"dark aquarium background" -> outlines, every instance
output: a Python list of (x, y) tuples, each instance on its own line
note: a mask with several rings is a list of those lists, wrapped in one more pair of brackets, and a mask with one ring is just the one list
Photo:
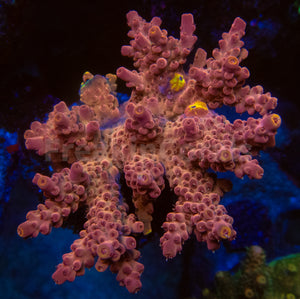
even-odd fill
[[(296, 287), (295, 280), (300, 279), (300, 239), (300, 97), (300, 0), (295, 0), (227, 0), (167, 1), (144, 0), (136, 1), (64, 0), (0, 0), (0, 219), (0, 297), (5, 299), (130, 298), (196, 298), (300, 298), (300, 287)], [(225, 243), (214, 253), (208, 251), (205, 244), (200, 244), (192, 237), (184, 246), (182, 254), (166, 262), (159, 246), (159, 234), (155, 232), (148, 237), (139, 239), (139, 247), (142, 253), (141, 262), (146, 266), (142, 277), (143, 289), (134, 296), (120, 286), (111, 272), (98, 273), (94, 268), (87, 270), (84, 276), (76, 278), (74, 282), (56, 286), (51, 278), (56, 266), (77, 236), (73, 231), (79, 228), (81, 214), (66, 228), (53, 229), (50, 235), (24, 240), (17, 235), (16, 228), (25, 218), (26, 213), (42, 201), (42, 196), (31, 182), (34, 173), (39, 172), (47, 175), (51, 174), (51, 165), (41, 157), (25, 149), (23, 135), (33, 120), (43, 121), (54, 105), (62, 99), (69, 105), (79, 101), (78, 91), (84, 71), (98, 74), (114, 73), (119, 66), (132, 67), (130, 59), (121, 56), (120, 49), (123, 44), (128, 44), (126, 14), (130, 10), (135, 10), (148, 21), (155, 16), (162, 17), (162, 26), (172, 35), (178, 38), (181, 13), (193, 13), (198, 40), (195, 48), (202, 47), (210, 55), (224, 31), (228, 31), (235, 17), (239, 16), (247, 22), (246, 35), (243, 39), (250, 54), (243, 64), (250, 70), (251, 78), (247, 83), (251, 85), (261, 84), (278, 99), (278, 107), (275, 112), (282, 116), (282, 124), (276, 137), (276, 147), (263, 153), (258, 157), (265, 172), (262, 180), (238, 179), (231, 174), (222, 174), (233, 181), (233, 190), (225, 195), (222, 202), (235, 220), (234, 227), (239, 236), (233, 243)], [(123, 83), (118, 81), (119, 99), (123, 101), (128, 91)], [(250, 264), (258, 269), (254, 278), (249, 277), (247, 270)], [(247, 279), (253, 280), (254, 295), (245, 287)], [(227, 110), (219, 112), (230, 114)]]

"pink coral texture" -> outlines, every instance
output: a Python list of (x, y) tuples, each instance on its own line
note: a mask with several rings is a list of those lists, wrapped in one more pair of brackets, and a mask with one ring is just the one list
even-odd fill
[[(140, 278), (145, 266), (138, 262), (141, 253), (137, 248), (136, 236), (151, 233), (156, 199), (161, 196), (167, 184), (177, 197), (176, 203), (167, 215), (162, 227), (165, 232), (159, 240), (163, 255), (168, 259), (175, 257), (191, 234), (195, 235), (199, 242), (205, 242), (209, 250), (219, 249), (222, 240), (232, 240), (236, 238), (233, 221), (220, 201), (224, 193), (231, 190), (231, 182), (217, 177), (218, 172), (232, 171), (238, 178), (260, 179), (264, 171), (254, 157), (262, 150), (275, 145), (275, 136), (281, 122), (280, 116), (272, 112), (276, 107), (278, 101), (260, 86), (250, 87), (244, 83), (251, 73), (239, 64), (249, 55), (241, 39), (245, 32), (245, 22), (240, 18), (235, 19), (228, 33), (223, 33), (219, 48), (213, 49), (211, 58), (199, 47), (187, 73), (183, 68), (196, 41), (193, 14), (182, 14), (179, 40), (169, 35), (166, 30), (160, 28), (161, 18), (155, 17), (148, 23), (134, 10), (127, 14), (130, 44), (122, 47), (121, 54), (133, 58), (135, 70), (129, 70), (123, 67), (118, 68), (115, 75), (109, 73), (106, 77), (85, 72), (80, 91), (80, 99), (83, 104), (68, 108), (64, 101), (56, 105), (45, 123), (34, 121), (25, 133), (26, 147), (50, 158), (56, 172), (50, 177), (37, 173), (32, 181), (43, 191), (45, 201), (37, 206), (36, 210), (28, 212), (24, 223), (19, 225), (18, 233), (22, 238), (37, 237), (39, 233), (49, 234), (53, 227), (58, 228), (81, 207), (85, 207), (86, 220), (77, 240), (71, 245), (71, 252), (65, 254), (52, 277), (57, 284), (72, 281), (93, 266), (101, 273), (108, 268), (117, 275), (116, 279), (132, 293), (137, 292), (142, 286)], [(129, 101), (120, 108), (116, 94), (116, 77), (125, 81), (131, 92)], [(224, 105), (229, 106), (238, 114), (249, 114), (246, 120), (237, 119), (231, 122), (223, 115), (216, 114), (215, 109)], [(121, 193), (120, 174), (124, 177), (124, 182), (132, 191), (132, 199), (124, 198)]]

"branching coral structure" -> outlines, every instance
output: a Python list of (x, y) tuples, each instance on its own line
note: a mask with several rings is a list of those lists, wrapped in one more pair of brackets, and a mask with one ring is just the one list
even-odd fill
[[(179, 40), (169, 35), (166, 30), (160, 28), (161, 18), (155, 17), (148, 23), (134, 11), (130, 11), (127, 16), (130, 44), (122, 47), (121, 54), (133, 58), (135, 70), (129, 70), (123, 67), (117, 69), (116, 75), (109, 74), (105, 77), (85, 72), (80, 91), (82, 105), (69, 108), (63, 101), (56, 105), (45, 123), (35, 121), (25, 133), (26, 147), (50, 158), (56, 171), (50, 178), (37, 173), (32, 181), (44, 192), (45, 202), (27, 214), (25, 222), (19, 225), (18, 234), (24, 238), (50, 233), (52, 227), (59, 227), (81, 206), (86, 205), (86, 221), (78, 239), (71, 245), (71, 252), (64, 255), (53, 276), (54, 281), (59, 284), (84, 274), (85, 269), (94, 266), (100, 273), (108, 268), (117, 275), (117, 280), (131, 292), (135, 294), (141, 287), (140, 279), (144, 266), (137, 261), (141, 253), (136, 249), (136, 234), (150, 234), (155, 201), (165, 187), (166, 180), (178, 198), (173, 211), (167, 214), (163, 227), (166, 233), (159, 239), (163, 254), (167, 259), (174, 258), (193, 232), (199, 242), (206, 242), (208, 249), (213, 251), (219, 248), (222, 240), (233, 240), (236, 236), (232, 218), (228, 215), (225, 207), (220, 204), (220, 198), (231, 189), (231, 182), (217, 178), (216, 172), (232, 171), (239, 179), (246, 175), (253, 179), (261, 179), (264, 170), (253, 157), (262, 150), (275, 145), (275, 136), (281, 120), (279, 115), (272, 113), (277, 104), (277, 99), (264, 92), (261, 86), (250, 87), (244, 83), (249, 76), (248, 69), (240, 66), (241, 61), (246, 58), (248, 53), (241, 39), (245, 32), (245, 22), (237, 17), (228, 33), (223, 33), (218, 49), (214, 49), (210, 59), (203, 49), (198, 49), (187, 73), (182, 69), (196, 41), (194, 20), (192, 14), (182, 14)], [(125, 81), (132, 91), (124, 113), (121, 113), (116, 95), (116, 76)], [(244, 120), (236, 119), (232, 124), (224, 115), (219, 115), (213, 110), (224, 105), (234, 107), (238, 114), (246, 112), (253, 117)], [(133, 190), (132, 201), (136, 214), (128, 213), (128, 204), (121, 195), (118, 178), (121, 172), (124, 173), (126, 184)]]

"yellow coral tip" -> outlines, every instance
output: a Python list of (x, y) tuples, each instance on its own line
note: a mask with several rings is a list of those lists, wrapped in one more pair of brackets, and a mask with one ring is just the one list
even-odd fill
[(238, 59), (234, 56), (230, 56), (227, 58), (227, 62), (231, 65), (238, 65), (239, 63)]
[(272, 122), (274, 125), (274, 126), (279, 127), (281, 123), (281, 117), (277, 114), (272, 114), (271, 118)]
[(219, 234), (221, 238), (226, 239), (230, 238), (230, 237), (232, 233), (231, 229), (227, 226), (223, 226), (220, 230)]

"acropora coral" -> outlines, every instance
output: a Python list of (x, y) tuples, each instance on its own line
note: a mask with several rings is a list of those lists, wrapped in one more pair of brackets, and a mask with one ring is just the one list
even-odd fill
[[(56, 172), (50, 177), (37, 173), (32, 180), (43, 192), (46, 200), (26, 215), (27, 220), (18, 226), (18, 234), (24, 238), (50, 233), (52, 227), (60, 227), (80, 206), (86, 206), (86, 221), (78, 239), (71, 245), (71, 252), (64, 255), (52, 277), (57, 284), (73, 280), (84, 273), (85, 269), (94, 266), (100, 273), (108, 268), (117, 275), (117, 280), (131, 292), (135, 294), (141, 287), (140, 277), (145, 267), (137, 261), (141, 254), (136, 248), (136, 234), (150, 234), (155, 200), (160, 196), (167, 183), (178, 197), (174, 210), (167, 214), (163, 227), (165, 231), (160, 240), (163, 256), (173, 259), (193, 232), (199, 242), (206, 242), (208, 249), (213, 251), (219, 248), (222, 240), (233, 240), (236, 236), (232, 219), (220, 201), (223, 194), (231, 190), (231, 183), (227, 180), (217, 178), (216, 172), (232, 171), (239, 179), (246, 175), (252, 179), (261, 179), (264, 170), (253, 157), (262, 150), (275, 145), (275, 136), (281, 120), (279, 115), (272, 113), (278, 102), (269, 92), (265, 93), (260, 85), (252, 87), (244, 84), (249, 75), (248, 69), (239, 64), (249, 55), (241, 39), (245, 32), (245, 22), (240, 18), (236, 18), (228, 33), (223, 33), (218, 48), (214, 49), (210, 59), (201, 47), (196, 52), (193, 62), (186, 73), (183, 67), (196, 41), (193, 14), (182, 14), (179, 40), (169, 35), (166, 30), (160, 28), (161, 18), (155, 17), (148, 23), (134, 11), (130, 11), (127, 16), (130, 44), (122, 47), (121, 54), (133, 58), (135, 70), (129, 70), (124, 67), (117, 68), (116, 75), (95, 76), (88, 72), (84, 73), (80, 93), (81, 105), (74, 105), (70, 110), (63, 101), (56, 105), (45, 123), (34, 121), (24, 135), (27, 148), (50, 158)], [(124, 112), (120, 109), (116, 94), (116, 76), (123, 80), (132, 91)], [(233, 123), (213, 110), (224, 105), (234, 107), (237, 114), (246, 112), (250, 115), (247, 120), (236, 119)], [(133, 193), (130, 204), (120, 194), (119, 174), (124, 174), (126, 183)], [(134, 205), (135, 214), (127, 212), (129, 204)]]

